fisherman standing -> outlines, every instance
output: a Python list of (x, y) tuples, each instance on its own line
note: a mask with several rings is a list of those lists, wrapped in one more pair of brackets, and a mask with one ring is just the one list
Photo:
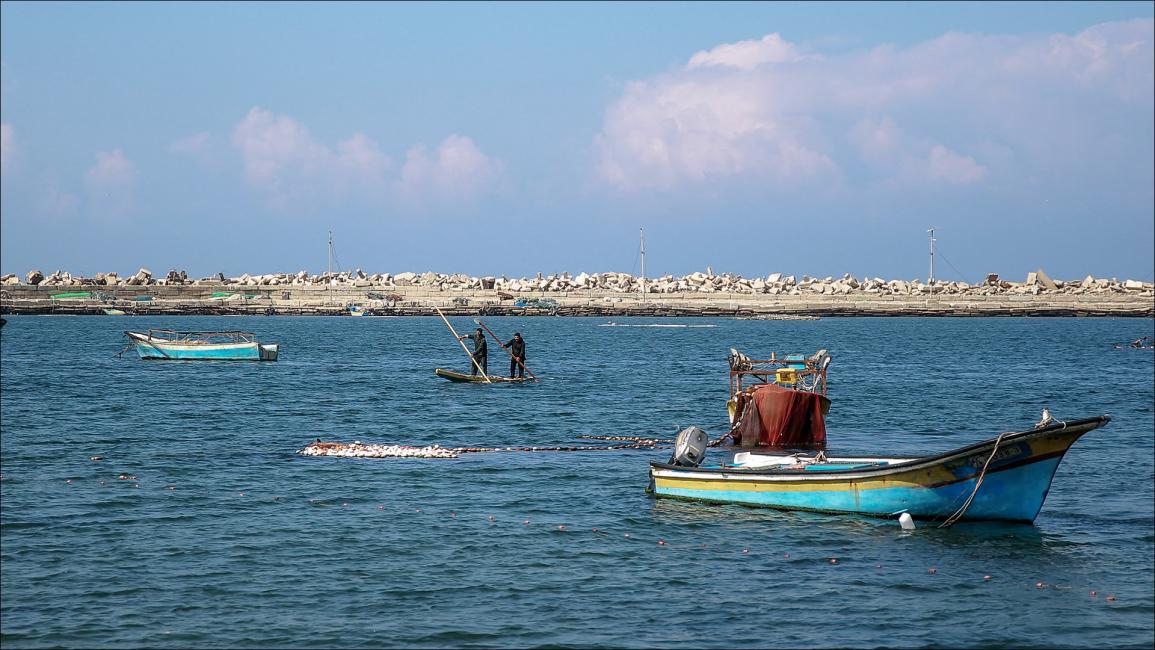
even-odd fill
[(513, 379), (516, 371), (519, 377), (523, 380), (525, 370), (524, 361), (526, 357), (525, 346), (525, 342), (522, 338), (519, 332), (516, 332), (508, 344), (503, 345), (511, 354), (509, 378)]
[(471, 375), (476, 376), (479, 366), (482, 371), (483, 375), (488, 375), (487, 362), (487, 342), (483, 331), (479, 326), (473, 334), (461, 336), (458, 337), (459, 340), (469, 339), (473, 340), (474, 346), (473, 358), (474, 362), (471, 366)]

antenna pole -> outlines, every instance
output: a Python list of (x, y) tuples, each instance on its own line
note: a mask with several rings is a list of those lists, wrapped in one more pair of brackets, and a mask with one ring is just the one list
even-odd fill
[(645, 250), (644, 246), (645, 242), (644, 233), (644, 229), (640, 228), (640, 247), (641, 269), (641, 298), (644, 303), (646, 298), (645, 293)]
[(929, 235), (930, 263), (930, 274), (929, 283), (932, 296), (934, 292), (935, 258), (935, 244), (936, 240), (934, 236), (935, 228), (931, 227), (928, 231)]

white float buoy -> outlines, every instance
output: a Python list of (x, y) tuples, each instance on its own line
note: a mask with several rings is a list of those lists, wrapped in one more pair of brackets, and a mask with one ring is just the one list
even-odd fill
[(899, 517), (899, 521), (900, 525), (903, 530), (914, 530), (916, 527), (912, 517), (909, 513), (903, 512)]

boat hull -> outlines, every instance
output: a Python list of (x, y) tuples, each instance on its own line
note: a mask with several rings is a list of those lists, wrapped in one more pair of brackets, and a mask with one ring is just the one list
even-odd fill
[(178, 343), (134, 333), (126, 333), (133, 342), (141, 359), (156, 360), (229, 360), (252, 361), (276, 361), (280, 350), (277, 344), (262, 344), (255, 342), (223, 343)]
[(470, 375), (440, 368), (436, 368), (435, 373), (436, 375), (452, 382), (463, 383), (522, 383), (526, 381), (524, 378), (510, 378), (493, 375), (489, 375), (489, 381), (480, 375)]
[[(1110, 417), (1106, 416), (1005, 435), (995, 451), (997, 438), (932, 457), (904, 460), (877, 467), (843, 471), (811, 471), (803, 469), (684, 468), (662, 463), (651, 463), (651, 491), (659, 497), (809, 511), (891, 517), (904, 512), (921, 519), (945, 519), (958, 511), (973, 493), (973, 499), (961, 519), (1030, 522), (1039, 514), (1062, 456), (1080, 436), (1107, 423)], [(975, 490), (981, 474), (983, 483)], [(988, 458), (991, 462), (983, 473)]]

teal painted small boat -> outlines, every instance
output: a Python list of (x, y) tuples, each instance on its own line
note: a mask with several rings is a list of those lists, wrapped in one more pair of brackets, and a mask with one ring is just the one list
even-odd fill
[[(826, 457), (825, 453), (736, 452), (731, 460), (715, 465), (700, 465), (705, 456), (705, 434), (695, 427), (682, 433), (670, 462), (651, 462), (649, 491), (658, 497), (829, 513), (892, 517), (908, 512), (913, 518), (945, 521), (976, 520), (1034, 521), (1042, 507), (1061, 458), (1081, 436), (1110, 422), (1109, 415), (1061, 423), (1046, 415), (1034, 429), (1011, 433), (938, 455), (923, 457)], [(685, 442), (687, 431), (698, 438), (697, 443)]]
[(126, 335), (135, 347), (141, 359), (192, 360), (232, 360), (277, 361), (279, 347), (277, 344), (261, 344), (257, 342), (253, 333), (237, 331), (214, 332), (196, 331), (150, 330), (146, 333), (124, 331)]

